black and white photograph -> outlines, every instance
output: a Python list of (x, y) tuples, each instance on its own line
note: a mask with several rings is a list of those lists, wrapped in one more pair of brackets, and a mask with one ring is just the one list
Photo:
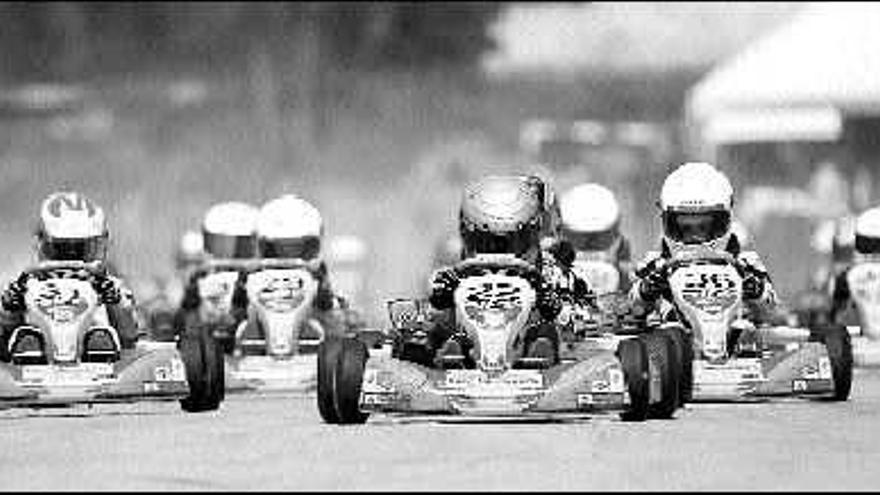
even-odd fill
[(872, 491), (880, 484), (880, 2), (395, 2), (5, 1), (0, 3), (0, 439), (0, 490), (24, 492), (497, 492)]

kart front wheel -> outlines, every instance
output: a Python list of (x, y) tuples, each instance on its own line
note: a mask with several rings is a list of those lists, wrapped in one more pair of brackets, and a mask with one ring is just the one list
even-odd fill
[(643, 336), (648, 353), (649, 361), (653, 366), (656, 376), (652, 377), (652, 382), (656, 379), (659, 383), (659, 399), (649, 405), (648, 417), (654, 419), (671, 419), (679, 405), (679, 385), (681, 377), (681, 361), (676, 344), (668, 334), (664, 333), (651, 332)]
[(621, 363), (630, 401), (624, 412), (619, 415), (623, 421), (643, 421), (647, 419), (650, 399), (649, 362), (647, 349), (644, 341), (636, 338), (621, 340), (617, 350), (617, 355)]
[(218, 409), (225, 396), (225, 364), (222, 351), (205, 327), (200, 326), (192, 328), (186, 328), (178, 344), (178, 348), (184, 363), (189, 390), (189, 395), (180, 400), (181, 407), (184, 411), (192, 413), (210, 411)]
[(679, 391), (679, 407), (692, 401), (693, 389), (693, 368), (694, 352), (691, 334), (680, 326), (670, 327), (655, 330), (660, 333), (669, 335), (673, 342), (676, 353), (681, 364), (678, 387)]
[(319, 413), (326, 423), (335, 424), (339, 423), (339, 416), (337, 412), (334, 398), (335, 392), (337, 365), (342, 346), (341, 339), (333, 337), (327, 337), (320, 343), (317, 354), (317, 400)]
[(360, 411), (360, 398), (365, 367), (368, 356), (367, 347), (358, 339), (346, 338), (341, 341), (341, 347), (336, 372), (336, 378), (334, 390), (336, 409), (340, 424), (360, 424), (366, 422), (370, 414)]
[(853, 354), (851, 338), (846, 328), (841, 325), (825, 325), (814, 330), (814, 334), (826, 347), (832, 370), (834, 388), (833, 401), (844, 401), (848, 400), (851, 390), (853, 370)]

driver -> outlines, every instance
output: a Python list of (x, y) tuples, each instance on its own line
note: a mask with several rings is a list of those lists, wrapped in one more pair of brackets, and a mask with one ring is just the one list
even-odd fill
[(848, 280), (849, 270), (855, 265), (867, 259), (876, 259), (880, 252), (880, 206), (876, 206), (865, 211), (856, 218), (854, 230), (854, 243), (847, 259), (835, 259), (839, 265), (830, 284), (831, 300), (830, 317), (831, 321), (839, 321), (842, 313), (848, 308), (851, 302), (851, 295)]
[(199, 281), (221, 269), (211, 265), (221, 261), (222, 271), (232, 270), (239, 273), (233, 288), (232, 304), (222, 321), (216, 323), (213, 333), (227, 352), (231, 351), (234, 333), (239, 323), (246, 318), (247, 305), (241, 296), (247, 269), (247, 262), (256, 256), (256, 237), (255, 233), (257, 209), (253, 206), (242, 202), (233, 201), (219, 203), (211, 206), (205, 214), (202, 224), (200, 254), (201, 265), (191, 270), (176, 318), (175, 326), (178, 333), (199, 324), (199, 312), (203, 297), (199, 289)]
[[(571, 270), (574, 252), (570, 244), (554, 237), (552, 193), (538, 176), (487, 176), (467, 186), (463, 195), (459, 212), (459, 234), (462, 241), (462, 260), (482, 254), (510, 254), (531, 264), (538, 269), (538, 276), (531, 282), (537, 293), (536, 306), (530, 317), (526, 332), (519, 347), (523, 356), (544, 359), (554, 364), (558, 359), (559, 335), (554, 321), (562, 308), (564, 291), (568, 291), (576, 297), (588, 299), (590, 294), (586, 281), (575, 276)], [(455, 332), (453, 295), (462, 275), (459, 265), (438, 269), (432, 278), (429, 301), (434, 310), (428, 337), (429, 354), (435, 354), (435, 361), (442, 362), (443, 358), (458, 357), (470, 366), (474, 363), (469, 351), (472, 346), (464, 335)], [(548, 249), (542, 249), (541, 244), (546, 244)]]
[[(561, 196), (560, 201), (562, 228), (562, 236), (572, 244), (577, 254), (575, 259), (597, 259), (609, 261), (619, 273), (618, 286), (613, 290), (625, 293), (629, 290), (631, 273), (631, 251), (629, 239), (620, 232), (620, 206), (613, 192), (609, 189), (597, 183), (584, 183), (571, 188)], [(597, 280), (588, 280), (591, 287), (597, 290)]]
[[(97, 262), (98, 272), (90, 275), (81, 270), (67, 268), (54, 270), (44, 275), (51, 278), (88, 277), (106, 311), (107, 324), (117, 330), (122, 348), (132, 348), (141, 333), (138, 326), (133, 293), (126, 287), (121, 279), (109, 272), (107, 257), (109, 233), (103, 209), (81, 193), (64, 191), (50, 194), (42, 203), (35, 235), (37, 261), (79, 261), (87, 263)], [(23, 272), (17, 279), (9, 283), (0, 297), (0, 342), (2, 355), (6, 360), (15, 349), (10, 349), (8, 340), (16, 327), (24, 324), (26, 311), (25, 296), (29, 281), (38, 276)], [(12, 345), (21, 346), (30, 345), (22, 339)]]
[[(297, 260), (306, 262), (318, 284), (316, 296), (312, 304), (312, 315), (322, 326), (323, 330), (338, 333), (343, 333), (348, 326), (361, 324), (359, 317), (350, 307), (347, 300), (339, 294), (335, 293), (331, 284), (327, 266), (322, 253), (323, 221), (320, 211), (309, 202), (293, 194), (285, 194), (264, 204), (258, 213), (256, 224), (257, 251), (259, 259)], [(242, 288), (239, 300), (247, 307), (247, 292)]]
[(740, 240), (732, 230), (733, 188), (727, 177), (710, 164), (693, 162), (682, 165), (667, 177), (662, 187), (660, 202), (663, 230), (660, 251), (648, 253), (636, 273), (637, 279), (631, 288), (630, 297), (644, 315), (653, 310), (661, 299), (671, 302), (672, 297), (665, 268), (666, 262), (680, 254), (686, 253), (695, 254), (717, 252), (725, 252), (734, 256), (743, 275), (742, 289), (744, 302), (752, 320), (763, 320), (769, 318), (775, 308), (776, 296), (769, 275), (757, 253), (753, 251), (744, 251)]

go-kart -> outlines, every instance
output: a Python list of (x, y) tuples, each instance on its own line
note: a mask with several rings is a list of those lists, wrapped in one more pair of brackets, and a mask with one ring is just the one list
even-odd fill
[[(845, 325), (852, 339), (854, 367), (880, 367), (880, 256), (872, 255), (858, 254), (853, 264), (846, 273), (846, 282), (849, 289), (849, 303), (836, 317), (836, 322)], [(832, 295), (826, 291), (808, 290), (800, 294), (794, 309), (795, 317), (800, 320), (810, 321), (831, 322)]]
[(802, 326), (763, 324), (758, 327), (743, 317), (745, 309), (742, 294), (743, 275), (737, 261), (727, 253), (702, 252), (678, 256), (662, 265), (672, 296), (670, 311), (662, 318), (647, 321), (642, 328), (645, 332), (673, 330), (687, 334), (693, 359), (686, 359), (684, 375), (692, 377), (682, 382), (683, 401), (752, 401), (784, 396), (823, 398), (840, 401), (847, 400), (851, 388), (853, 360), (850, 336), (844, 326), (834, 324)]
[(8, 335), (4, 358), (0, 363), (0, 407), (34, 407), (83, 403), (122, 402), (179, 399), (182, 408), (190, 413), (217, 409), (223, 400), (222, 377), (222, 361), (209, 335), (193, 332), (183, 335), (179, 342), (123, 341), (116, 329), (110, 326), (107, 313), (92, 285), (93, 277), (105, 274), (103, 264), (72, 261), (45, 261), (26, 270), (25, 321)]
[[(589, 416), (599, 413), (618, 412), (622, 420), (641, 421), (647, 419), (652, 401), (659, 402), (658, 387), (652, 386), (649, 349), (645, 339), (638, 337), (619, 337), (606, 332), (595, 332), (581, 338), (578, 352), (567, 353), (560, 349), (558, 362), (542, 357), (530, 356), (522, 351), (522, 343), (536, 299), (536, 292), (530, 283), (536, 275), (535, 268), (526, 262), (504, 255), (482, 255), (459, 263), (460, 283), (453, 295), (458, 334), (472, 345), (469, 360), (460, 356), (443, 356), (433, 361), (422, 359), (412, 350), (425, 347), (430, 325), (425, 301), (406, 299), (390, 300), (388, 308), (392, 327), (379, 338), (363, 333), (342, 338), (327, 338), (318, 349), (318, 409), (325, 422), (340, 424), (365, 422), (371, 413), (442, 415), (465, 417), (544, 417)], [(675, 386), (674, 365), (668, 365), (670, 376), (663, 384)], [(672, 398), (666, 401), (675, 409), (675, 390), (664, 390)]]
[(264, 392), (304, 392), (314, 390), (317, 382), (317, 348), (327, 334), (331, 334), (350, 323), (346, 316), (352, 311), (346, 307), (332, 309), (324, 320), (318, 319), (313, 308), (318, 289), (318, 280), (315, 275), (318, 263), (294, 259), (265, 259), (252, 262), (249, 269), (246, 287), (249, 303), (248, 318), (240, 323), (235, 332), (233, 349), (227, 361), (231, 379), (237, 387)]
[(609, 253), (605, 251), (578, 251), (573, 262), (572, 270), (583, 279), (587, 281), (590, 288), (597, 296), (603, 296), (606, 294), (617, 293), (621, 291), (623, 286), (623, 282), (620, 270), (613, 262)]

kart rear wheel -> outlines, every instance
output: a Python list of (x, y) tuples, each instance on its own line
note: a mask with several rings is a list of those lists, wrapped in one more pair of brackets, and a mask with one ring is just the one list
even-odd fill
[(679, 407), (692, 401), (693, 385), (693, 363), (694, 353), (691, 334), (687, 332), (684, 328), (680, 326), (669, 328), (669, 327), (656, 330), (662, 333), (668, 334), (673, 341), (679, 361), (681, 365), (679, 376)]
[(180, 400), (181, 407), (184, 411), (192, 413), (217, 410), (225, 397), (225, 363), (222, 351), (205, 327), (199, 326), (191, 328), (187, 328), (179, 341), (178, 348), (184, 363), (190, 392), (188, 396)]
[(621, 362), (625, 381), (630, 398), (630, 402), (625, 411), (620, 414), (620, 418), (625, 421), (643, 421), (647, 419), (650, 398), (649, 381), (649, 362), (647, 349), (644, 341), (636, 338), (622, 340), (619, 344), (616, 353)]
[(851, 390), (853, 370), (853, 354), (851, 338), (846, 328), (841, 325), (823, 325), (813, 331), (818, 340), (825, 344), (831, 364), (834, 387), (834, 394), (831, 399), (835, 401), (844, 401), (848, 400)]
[(339, 415), (337, 411), (334, 397), (335, 391), (337, 365), (342, 346), (341, 339), (334, 337), (327, 337), (320, 343), (317, 354), (317, 400), (319, 413), (325, 422), (331, 424), (339, 424)]
[(341, 341), (341, 348), (337, 363), (336, 376), (334, 391), (336, 410), (340, 424), (360, 424), (366, 422), (370, 414), (360, 411), (360, 398), (365, 367), (368, 356), (367, 348), (361, 341), (351, 338), (346, 338)]
[(652, 419), (671, 419), (679, 405), (680, 359), (677, 353), (676, 345), (671, 336), (665, 333), (652, 332), (642, 336), (648, 351), (649, 360), (653, 363), (659, 378), (660, 392), (660, 397), (658, 401), (651, 403), (648, 409), (648, 417)]

